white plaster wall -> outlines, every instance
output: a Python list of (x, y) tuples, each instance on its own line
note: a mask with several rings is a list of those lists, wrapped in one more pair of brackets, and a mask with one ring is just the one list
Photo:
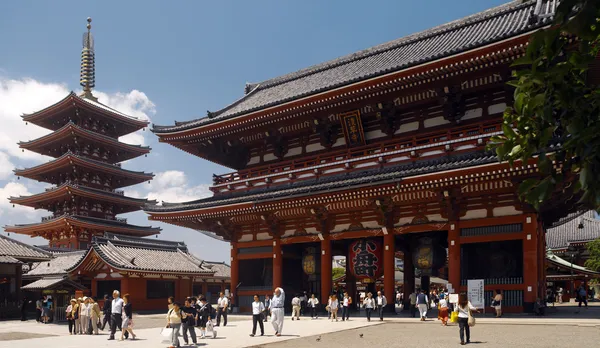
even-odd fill
[(445, 120), (443, 116), (440, 116), (436, 117), (424, 120), (424, 127), (427, 128), (443, 125), (451, 123), (450, 121)]
[(368, 132), (365, 133), (365, 138), (368, 140), (384, 137), (387, 135), (380, 130), (378, 129), (376, 130), (375, 130)]
[(509, 206), (505, 207), (499, 207), (493, 208), (493, 214), (495, 217), (504, 216), (517, 215), (522, 214), (522, 211), (521, 211), (517, 209), (513, 206)]
[(462, 120), (467, 120), (476, 118), (481, 117), (483, 113), (483, 109), (482, 108), (479, 108), (475, 109), (467, 110), (462, 118)]
[(245, 234), (238, 240), (241, 242), (245, 242), (252, 241), (253, 239), (253, 235), (251, 234)]
[(288, 157), (298, 155), (302, 153), (302, 148), (300, 147), (296, 147), (288, 150), (288, 151), (284, 157)]
[(306, 151), (309, 152), (319, 151), (325, 149), (320, 143), (316, 143), (314, 144), (310, 144), (306, 146)]
[(485, 209), (479, 209), (475, 210), (468, 210), (464, 217), (462, 217), (460, 218), (464, 220), (473, 219), (483, 218), (487, 217), (487, 210)]
[(413, 122), (407, 123), (406, 124), (402, 124), (399, 128), (395, 133), (396, 134), (418, 130), (419, 126), (419, 122), (417, 121)]
[(488, 107), (488, 113), (491, 115), (495, 114), (502, 113), (505, 111), (506, 107), (506, 103), (497, 103), (499, 104), (495, 104)]

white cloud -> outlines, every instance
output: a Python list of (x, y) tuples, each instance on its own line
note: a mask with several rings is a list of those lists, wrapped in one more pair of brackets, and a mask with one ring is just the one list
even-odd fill
[(14, 165), (10, 160), (8, 155), (4, 152), (0, 151), (0, 180), (5, 180), (9, 178), (13, 173), (12, 170), (14, 169)]
[(169, 202), (183, 202), (195, 200), (212, 196), (212, 193), (209, 189), (209, 185), (203, 184), (195, 186), (190, 186), (187, 178), (184, 172), (173, 170), (172, 171), (160, 172), (156, 174), (154, 180), (149, 184), (145, 184), (145, 187), (149, 190), (148, 199), (155, 199), (160, 202), (162, 201)]
[(48, 213), (44, 211), (36, 210), (32, 208), (18, 205), (12, 206), (8, 199), (9, 197), (24, 196), (30, 195), (32, 194), (25, 185), (19, 183), (9, 182), (4, 187), (0, 187), (0, 216), (2, 217), (11, 216), (18, 217), (18, 219), (23, 221), (15, 221), (15, 223), (23, 223), (32, 222), (31, 219), (37, 221), (42, 215), (48, 215)]

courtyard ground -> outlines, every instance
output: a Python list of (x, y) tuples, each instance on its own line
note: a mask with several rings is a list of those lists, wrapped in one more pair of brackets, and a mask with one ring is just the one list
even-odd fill
[[(291, 321), (289, 315), (285, 319), (283, 337), (275, 337), (271, 323), (265, 323), (265, 337), (249, 337), (252, 324), (249, 316), (231, 314), (228, 326), (218, 328), (218, 339), (198, 340), (199, 346), (220, 348), (229, 347), (262, 347), (266, 348), (293, 347), (393, 347), (445, 347), (459, 344), (457, 325), (442, 328), (435, 318), (423, 323), (403, 314), (387, 317), (383, 323), (376, 321), (367, 324), (365, 317), (354, 315), (349, 322), (331, 322), (324, 318), (313, 320), (304, 317), (299, 321)], [(477, 324), (472, 331), (472, 340), (476, 347), (586, 347), (600, 342), (600, 306), (595, 306), (577, 313), (577, 308), (563, 305), (547, 317), (536, 317), (525, 315), (514, 315), (503, 318), (478, 317)], [(39, 324), (32, 320), (26, 322), (14, 321), (0, 322), (0, 347), (45, 348), (143, 347), (148, 348), (169, 346), (159, 334), (164, 324), (164, 315), (134, 315), (135, 331), (140, 339), (136, 341), (107, 341), (108, 335), (106, 331), (97, 336), (70, 336), (66, 324)]]

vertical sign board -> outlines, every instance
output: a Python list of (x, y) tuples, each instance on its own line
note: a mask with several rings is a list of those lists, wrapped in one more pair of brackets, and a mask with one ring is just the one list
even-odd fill
[(467, 280), (468, 290), (468, 298), (472, 305), (477, 308), (485, 308), (484, 297), (484, 279), (477, 279), (475, 280)]
[(359, 110), (339, 114), (339, 118), (341, 122), (343, 129), (347, 146), (349, 147), (360, 146), (365, 145), (365, 138)]

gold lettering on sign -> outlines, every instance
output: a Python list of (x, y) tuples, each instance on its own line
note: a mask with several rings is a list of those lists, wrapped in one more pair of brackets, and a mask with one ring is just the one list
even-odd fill
[(365, 144), (364, 133), (359, 110), (349, 112), (338, 115), (342, 124), (346, 141), (347, 147), (360, 146)]

